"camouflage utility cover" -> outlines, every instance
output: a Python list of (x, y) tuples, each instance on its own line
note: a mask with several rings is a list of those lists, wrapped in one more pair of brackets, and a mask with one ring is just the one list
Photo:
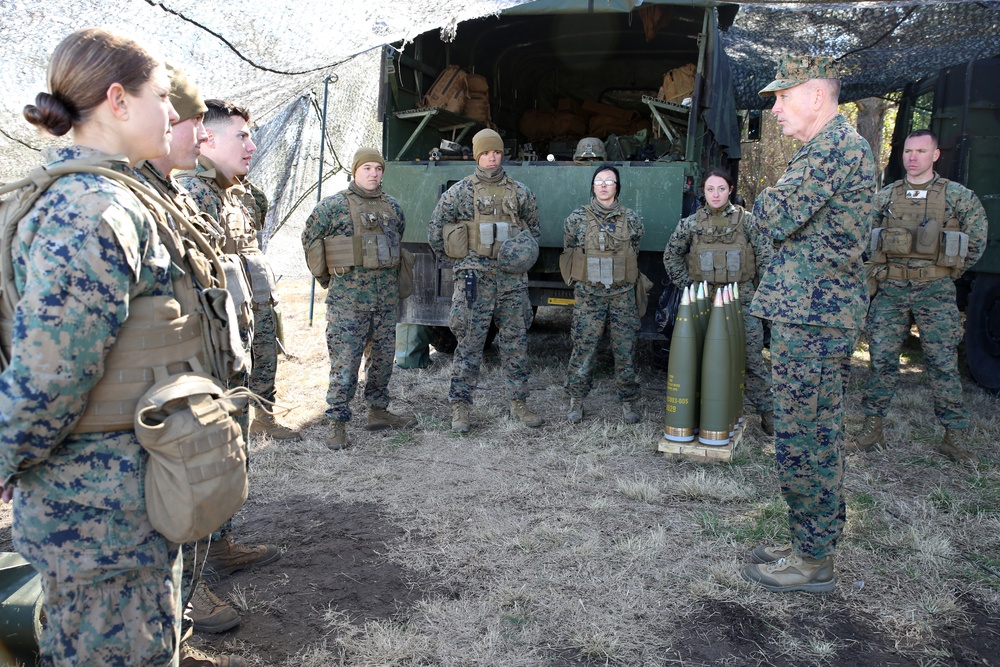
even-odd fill
[(774, 81), (760, 91), (759, 95), (763, 97), (771, 96), (778, 91), (794, 87), (812, 79), (840, 79), (840, 72), (833, 58), (809, 56), (787, 56), (780, 63)]
[(537, 241), (527, 229), (502, 243), (498, 255), (498, 266), (501, 271), (513, 274), (525, 273), (535, 264), (539, 255), (539, 247)]

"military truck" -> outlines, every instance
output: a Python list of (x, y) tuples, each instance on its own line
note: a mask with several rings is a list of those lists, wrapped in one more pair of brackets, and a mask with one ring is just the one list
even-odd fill
[[(505, 140), (505, 170), (513, 178), (526, 184), (537, 196), (541, 227), (540, 258), (528, 275), (532, 306), (572, 306), (573, 293), (560, 278), (558, 267), (565, 217), (588, 199), (595, 162), (575, 163), (574, 154), (581, 137), (597, 137), (605, 143), (608, 160), (621, 171), (621, 203), (637, 211), (646, 225), (638, 266), (654, 283), (641, 336), (661, 337), (653, 317), (665, 278), (661, 254), (679, 219), (696, 208), (701, 173), (714, 165), (736, 169), (740, 146), (730, 65), (719, 43), (719, 29), (733, 22), (736, 6), (704, 1), (635, 3), (627, 0), (538, 0), (483, 18), (461, 22), (447, 35), (433, 31), (385, 48), (379, 109), (387, 167), (383, 187), (403, 201), (408, 222), (403, 245), (416, 254), (414, 294), (401, 304), (400, 323), (434, 327), (445, 339), (453, 285), (450, 263), (432, 254), (426, 238), (427, 222), (441, 193), (475, 169), (470, 150), (472, 136), (483, 127), (494, 127)], [(670, 100), (658, 97), (667, 72), (692, 72), (694, 82), (689, 94)], [(449, 96), (459, 87), (453, 79), (460, 69), (468, 85), (465, 106)], [(430, 92), (440, 106), (420, 106)]]
[(1000, 57), (992, 57), (945, 68), (931, 76), (911, 83), (903, 91), (892, 141), (892, 149), (884, 182), (889, 183), (905, 176), (901, 155), (905, 138), (911, 130), (929, 128), (938, 136), (941, 155), (934, 168), (941, 176), (964, 184), (975, 192), (984, 205), (989, 221), (988, 241), (984, 255), (963, 277), (959, 284), (959, 304), (966, 313), (965, 353), (969, 372), (976, 382), (993, 393), (1000, 393), (1000, 112), (1000, 90), (995, 83), (1000, 77)]

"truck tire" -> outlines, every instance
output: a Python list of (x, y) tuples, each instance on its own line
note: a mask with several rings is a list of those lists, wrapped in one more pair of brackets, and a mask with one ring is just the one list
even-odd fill
[(972, 288), (966, 312), (966, 327), (965, 342), (968, 370), (975, 381), (990, 393), (1000, 395), (1000, 274), (977, 273)]

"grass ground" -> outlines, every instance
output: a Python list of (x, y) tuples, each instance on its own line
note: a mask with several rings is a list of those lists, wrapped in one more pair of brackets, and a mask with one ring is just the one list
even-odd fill
[[(279, 363), (279, 401), (294, 409), (279, 420), (303, 428), (305, 440), (290, 444), (255, 438), (251, 444), (251, 497), (236, 521), (240, 541), (276, 541), (284, 551), (282, 560), (257, 572), (236, 574), (215, 589), (243, 611), (243, 624), (227, 635), (199, 637), (213, 649), (240, 653), (254, 666), (412, 665), (992, 665), (1000, 654), (1000, 478), (997, 468), (997, 399), (965, 384), (972, 417), (968, 446), (982, 457), (979, 466), (952, 465), (933, 451), (942, 431), (934, 422), (929, 391), (916, 349), (907, 353), (898, 394), (888, 418), (889, 449), (848, 458), (848, 525), (837, 556), (839, 586), (831, 595), (772, 594), (745, 583), (738, 576), (754, 544), (787, 539), (784, 507), (773, 474), (773, 446), (753, 418), (733, 464), (713, 466), (668, 461), (654, 451), (661, 431), (666, 376), (640, 357), (643, 422), (622, 424), (614, 394), (610, 352), (601, 354), (584, 422), (567, 424), (562, 384), (570, 349), (567, 311), (542, 309), (530, 334), (532, 406), (548, 420), (544, 427), (529, 430), (508, 418), (496, 353), (488, 354), (473, 413), (477, 426), (466, 436), (451, 434), (447, 391), (451, 357), (434, 353), (430, 369), (394, 371), (392, 410), (417, 413), (420, 425), (412, 431), (371, 433), (361, 430), (366, 408), (356, 398), (351, 450), (330, 453), (323, 444), (327, 359), (321, 290), (317, 296), (315, 325), (307, 326), (308, 281), (281, 281), (290, 358)], [(857, 430), (867, 355), (857, 352), (850, 385), (848, 432)]]

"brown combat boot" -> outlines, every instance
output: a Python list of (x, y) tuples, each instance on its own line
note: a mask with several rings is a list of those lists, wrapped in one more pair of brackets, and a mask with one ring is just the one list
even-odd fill
[(955, 463), (978, 462), (978, 458), (974, 454), (967, 450), (960, 447), (959, 444), (964, 438), (965, 434), (965, 429), (946, 429), (944, 439), (938, 448), (939, 452)]
[(528, 407), (524, 399), (515, 399), (511, 401), (511, 414), (526, 425), (533, 428), (538, 427), (544, 424), (544, 419), (533, 412)]
[(244, 658), (234, 655), (223, 654), (211, 655), (191, 646), (186, 642), (181, 645), (180, 652), (180, 667), (247, 667), (248, 663)]
[(249, 429), (249, 434), (259, 434), (266, 435), (277, 440), (288, 440), (290, 441), (301, 440), (301, 436), (299, 432), (280, 425), (276, 423), (272, 414), (263, 411), (256, 415)]
[(761, 429), (765, 435), (772, 436), (774, 435), (774, 416), (773, 411), (769, 410), (760, 413), (760, 423)]
[(628, 424), (635, 424), (641, 422), (641, 415), (636, 409), (634, 401), (626, 401), (622, 403), (624, 422)]
[(402, 429), (416, 426), (417, 422), (416, 417), (410, 416), (396, 415), (383, 408), (370, 407), (368, 411), (367, 430), (381, 430), (390, 428), (397, 429)]
[(211, 591), (205, 581), (199, 580), (192, 594), (187, 615), (191, 618), (195, 630), (199, 632), (216, 633), (221, 633), (239, 625), (240, 618), (236, 610), (221, 599)]
[(246, 546), (236, 543), (231, 537), (227, 536), (211, 544), (202, 576), (205, 580), (213, 583), (221, 578), (245, 569), (252, 569), (258, 566), (269, 564), (279, 559), (281, 554), (277, 546), (273, 545), (264, 545)]
[(328, 448), (334, 451), (337, 451), (348, 448), (350, 444), (347, 433), (346, 422), (340, 421), (333, 421), (330, 425), (328, 434), (325, 443)]
[(830, 555), (817, 559), (792, 553), (793, 554), (770, 563), (747, 565), (741, 572), (742, 577), (749, 582), (755, 583), (772, 592), (792, 592), (796, 591), (825, 593), (833, 591), (836, 586), (836, 575), (834, 567), (834, 557)]
[(756, 546), (751, 552), (751, 562), (757, 564), (763, 564), (775, 562), (783, 558), (789, 557), (793, 552), (793, 548), (791, 544), (787, 544), (775, 547), (760, 545)]
[(567, 412), (567, 420), (571, 423), (579, 423), (583, 420), (585, 413), (583, 405), (583, 398), (572, 398), (571, 396), (569, 408)]
[(885, 446), (886, 442), (883, 430), (883, 421), (881, 417), (875, 416), (867, 416), (861, 431), (854, 440), (847, 440), (844, 445), (844, 451), (850, 453), (867, 451), (875, 448)]
[(468, 433), (471, 428), (471, 405), (463, 401), (452, 403), (452, 409), (453, 413), (451, 430), (458, 433)]

